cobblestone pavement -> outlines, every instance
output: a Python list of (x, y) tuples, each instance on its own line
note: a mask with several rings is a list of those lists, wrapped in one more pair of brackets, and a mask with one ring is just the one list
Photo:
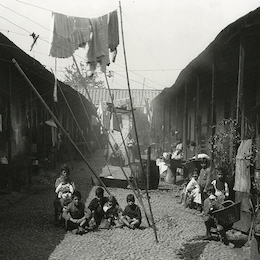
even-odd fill
[[(179, 188), (176, 184), (170, 189), (160, 189), (149, 192), (152, 210), (154, 217), (159, 243), (157, 243), (153, 229), (149, 228), (144, 215), (141, 229), (130, 230), (126, 227), (118, 229), (95, 231), (80, 236), (65, 232), (62, 228), (58, 228), (53, 225), (53, 208), (52, 204), (54, 195), (53, 188), (53, 179), (47, 179), (44, 188), (35, 186), (33, 192), (29, 193), (6, 195), (0, 195), (1, 210), (0, 215), (0, 259), (7, 260), (28, 260), (33, 259), (68, 260), (95, 260), (156, 259), (178, 259), (223, 260), (227, 259), (242, 260), (250, 259), (249, 254), (249, 248), (239, 249), (232, 249), (217, 241), (206, 241), (202, 239), (205, 233), (202, 217), (194, 210), (184, 208), (179, 202)], [(74, 162), (72, 176), (87, 205), (94, 196), (95, 187), (90, 186), (90, 173), (84, 162)], [(127, 194), (132, 193), (130, 189), (109, 188), (110, 192), (116, 196), (121, 207), (125, 207), (126, 203), (125, 199)], [(142, 191), (143, 199), (147, 213), (149, 208), (147, 203), (146, 194)]]

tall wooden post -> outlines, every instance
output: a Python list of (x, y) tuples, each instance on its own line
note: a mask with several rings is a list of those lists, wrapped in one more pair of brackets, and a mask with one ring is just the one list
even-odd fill
[(12, 66), (10, 64), (9, 85), (7, 95), (7, 128), (8, 146), (8, 191), (11, 192), (13, 188), (13, 181), (12, 160), (12, 133), (11, 116), (12, 112), (11, 107), (11, 89), (12, 84), (11, 77)]
[(200, 148), (199, 150), (200, 145), (199, 134), (199, 117), (200, 97), (200, 84), (198, 75), (197, 76), (196, 96), (196, 100), (195, 117), (195, 132), (196, 148), (196, 158), (197, 158)]
[(187, 85), (185, 85), (184, 88), (184, 106), (183, 111), (184, 115), (183, 120), (183, 139), (182, 137), (183, 150), (185, 158), (186, 160), (187, 158), (187, 148), (186, 150), (187, 146)]
[(241, 42), (240, 41), (239, 56), (239, 63), (238, 78), (237, 97), (236, 117), (237, 124), (240, 125), (241, 125), (241, 138), (243, 141), (244, 137), (244, 111), (243, 92), (243, 88), (244, 70), (244, 48)]
[[(212, 72), (211, 95), (211, 126), (211, 135), (213, 136), (215, 133), (215, 126), (214, 128), (215, 122), (215, 64), (213, 61), (212, 68)], [(213, 152), (213, 147), (214, 143), (212, 143), (211, 151), (212, 150)], [(213, 154), (214, 154), (212, 151), (212, 162), (213, 160)], [(213, 139), (212, 141), (214, 141)]]

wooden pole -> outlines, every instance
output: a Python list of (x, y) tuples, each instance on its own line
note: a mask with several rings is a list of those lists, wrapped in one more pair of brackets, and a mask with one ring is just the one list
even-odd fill
[[(244, 70), (244, 48), (242, 43), (240, 41), (239, 56), (239, 63), (238, 78), (237, 97), (236, 119), (238, 126), (240, 123), (241, 127), (241, 138), (243, 141), (244, 137), (244, 119), (243, 94), (243, 88)], [(241, 115), (241, 119), (240, 117)], [(242, 120), (239, 120), (240, 119)]]
[[(211, 95), (211, 135), (213, 136), (215, 133), (215, 126), (214, 128), (215, 122), (215, 64), (213, 60), (212, 67), (212, 78)], [(212, 151), (211, 158), (212, 156), (212, 162), (214, 159), (214, 154)], [(211, 150), (213, 151), (214, 142), (213, 144), (212, 142), (212, 145)], [(214, 141), (214, 139), (213, 138), (212, 141), (213, 143)]]
[[(121, 24), (122, 41), (123, 45), (124, 57), (126, 70), (127, 82), (131, 107), (132, 114), (134, 127), (135, 131), (136, 138), (138, 149), (139, 157), (143, 175), (144, 175), (144, 169), (142, 161), (140, 148), (138, 138), (136, 126), (135, 118), (133, 110), (133, 104), (131, 95), (129, 79), (128, 72), (125, 47), (124, 39), (123, 26), (122, 15), (121, 2), (119, 1), (120, 12)], [(156, 240), (157, 244), (159, 242), (158, 240), (157, 233), (153, 216), (150, 201), (150, 199), (147, 188), (146, 190), (146, 194), (150, 212), (151, 216), (152, 224), (155, 235)]]
[[(135, 189), (130, 181), (123, 168), (123, 167), (120, 166), (121, 169), (125, 177), (128, 181), (128, 183), (132, 189), (135, 195), (144, 211), (147, 222), (149, 226), (151, 226), (149, 218), (143, 203), (142, 198), (135, 178), (133, 178), (134, 184), (136, 188), (136, 191)], [(107, 85), (109, 92), (110, 97), (112, 101), (112, 106), (116, 116), (117, 123), (119, 126), (119, 121), (117, 115), (114, 105), (113, 98), (109, 84), (107, 78), (106, 74), (105, 77)], [(121, 137), (125, 150), (126, 150), (126, 146), (125, 142), (121, 129), (119, 130)], [(133, 172), (132, 164), (131, 164), (128, 152), (126, 152), (127, 159), (128, 159), (131, 172)], [(108, 141), (113, 152), (114, 152), (114, 149), (110, 141), (108, 139)]]
[(184, 117), (183, 115), (183, 136), (182, 140), (183, 146), (183, 150), (185, 157), (185, 159), (189, 159), (187, 157), (187, 148), (186, 150), (187, 144), (187, 86), (185, 83), (184, 90), (184, 104), (183, 111), (184, 109), (183, 113)]
[(26, 75), (23, 71), (22, 69), (16, 61), (15, 59), (12, 59), (12, 61), (15, 65), (18, 70), (26, 80), (42, 103), (48, 111), (54, 120), (55, 122), (60, 128), (67, 137), (78, 152), (82, 158), (93, 174), (99, 181), (109, 195), (111, 194), (110, 192), (105, 185), (98, 175), (95, 172), (92, 168), (87, 161), (85, 157), (79, 149), (75, 143), (67, 132), (63, 127), (55, 115), (44, 100), (41, 96), (37, 90)]
[(8, 192), (11, 192), (13, 188), (13, 181), (12, 156), (12, 144), (11, 146), (12, 140), (12, 135), (11, 116), (11, 89), (12, 84), (11, 77), (11, 73), (12, 67), (10, 66), (9, 82), (9, 86), (7, 94), (7, 123), (8, 135), (7, 133), (8, 141)]
[(147, 190), (149, 190), (150, 186), (150, 170), (151, 166), (150, 168), (151, 153), (151, 148), (149, 145), (147, 152)]
[(196, 97), (196, 104), (195, 115), (196, 113), (195, 121), (196, 119), (195, 123), (196, 131), (195, 130), (196, 136), (196, 159), (198, 159), (199, 147), (200, 147), (199, 132), (199, 109), (200, 103), (199, 105), (200, 97), (200, 83), (198, 75), (197, 76), (197, 80)]

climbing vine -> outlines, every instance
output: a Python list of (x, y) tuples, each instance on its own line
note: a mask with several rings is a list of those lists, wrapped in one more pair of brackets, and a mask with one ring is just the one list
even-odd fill
[(211, 144), (211, 148), (213, 163), (215, 167), (219, 166), (223, 168), (228, 175), (233, 175), (235, 170), (236, 156), (237, 149), (240, 138), (240, 136), (237, 125), (236, 120), (230, 118), (228, 119), (224, 119), (219, 123), (213, 126), (215, 129), (215, 134), (209, 138), (209, 143)]

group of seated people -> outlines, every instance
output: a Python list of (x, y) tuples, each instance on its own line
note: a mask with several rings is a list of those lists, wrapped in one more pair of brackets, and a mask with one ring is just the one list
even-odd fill
[(219, 209), (224, 208), (223, 204), (225, 200), (229, 197), (229, 189), (228, 185), (225, 181), (223, 169), (219, 167), (215, 169), (215, 175), (211, 172), (208, 159), (203, 158), (201, 162), (201, 167), (202, 167), (200, 171), (196, 168), (192, 171), (190, 180), (186, 186), (185, 189), (184, 203), (186, 207), (195, 208), (193, 209), (199, 210), (202, 214), (206, 228), (206, 238), (211, 238), (211, 228), (215, 227), (220, 234), (222, 240), (225, 244), (229, 244), (226, 236), (226, 232), (230, 227), (226, 225), (217, 219), (216, 218), (213, 213), (214, 211)]
[(133, 194), (128, 194), (126, 200), (127, 204), (124, 210), (121, 209), (114, 195), (104, 196), (104, 189), (101, 187), (97, 187), (95, 194), (95, 198), (92, 199), (88, 206), (81, 202), (81, 193), (75, 189), (75, 184), (69, 177), (70, 171), (68, 165), (61, 165), (61, 176), (55, 181), (55, 191), (57, 196), (54, 202), (55, 215), (55, 219), (57, 223), (63, 222), (66, 229), (74, 234), (83, 234), (96, 229), (108, 229), (114, 227), (120, 227), (126, 226), (132, 229), (139, 228), (141, 223), (142, 218), (141, 211), (138, 205), (135, 204), (135, 198)]

